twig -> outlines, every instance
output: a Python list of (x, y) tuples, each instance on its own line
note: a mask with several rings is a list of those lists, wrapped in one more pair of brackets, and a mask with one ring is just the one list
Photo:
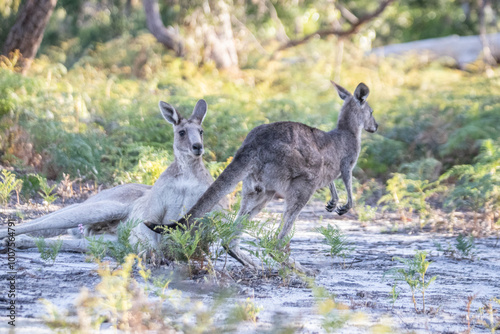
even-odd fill
[(321, 38), (331, 35), (335, 35), (339, 37), (344, 37), (358, 32), (362, 25), (363, 25), (374, 18), (380, 15), (394, 0), (384, 0), (379, 6), (376, 10), (359, 18), (356, 23), (352, 23), (348, 29), (344, 30), (337, 28), (321, 29), (313, 33), (307, 35), (300, 39), (291, 40), (278, 48), (275, 52), (275, 54), (285, 49), (297, 46), (305, 43), (311, 39), (317, 36)]

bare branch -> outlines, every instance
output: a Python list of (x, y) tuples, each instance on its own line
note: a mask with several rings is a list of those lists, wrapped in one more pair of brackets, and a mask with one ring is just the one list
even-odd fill
[(290, 40), (280, 19), (276, 10), (276, 9), (270, 0), (265, 0), (265, 2), (269, 10), (271, 18), (275, 23), (277, 27), (277, 31), (276, 36), (279, 42), (289, 42)]
[(268, 56), (269, 54), (261, 44), (254, 34), (252, 33), (248, 27), (235, 16), (231, 14), (231, 20), (235, 25), (239, 25), (242, 29), (246, 31), (255, 44), (256, 44), (257, 48), (261, 54)]
[(183, 56), (183, 44), (179, 34), (175, 31), (173, 27), (166, 28), (163, 23), (159, 11), (159, 6), (157, 0), (144, 0), (143, 3), (146, 15), (146, 20), (148, 29), (156, 38), (162, 44), (169, 49), (174, 50), (178, 56)]
[(350, 27), (344, 30), (336, 28), (324, 29), (319, 30), (311, 34), (307, 35), (300, 39), (290, 40), (288, 43), (284, 44), (277, 49), (276, 52), (282, 51), (282, 50), (306, 43), (311, 39), (317, 36), (321, 38), (331, 35), (335, 35), (339, 37), (344, 37), (358, 32), (361, 26), (375, 18), (381, 14), (394, 0), (384, 0), (379, 6), (376, 10), (357, 19), (357, 23), (352, 23)]
[(335, 6), (340, 12), (343, 18), (344, 18), (350, 22), (352, 24), (357, 24), (359, 21), (359, 19), (350, 11), (338, 2), (334, 2)]

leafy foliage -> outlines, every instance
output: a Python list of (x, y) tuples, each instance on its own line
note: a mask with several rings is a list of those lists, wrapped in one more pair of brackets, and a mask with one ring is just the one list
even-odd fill
[(399, 173), (395, 173), (392, 178), (387, 181), (387, 186), (386, 188), (388, 193), (381, 197), (378, 202), (380, 204), (387, 204), (382, 207), (383, 210), (390, 209), (396, 210), (399, 214), (403, 222), (406, 223), (408, 215), (411, 215), (413, 211), (418, 212), (420, 217), (420, 225), (423, 226), (431, 211), (430, 205), (425, 201), (431, 196), (438, 192), (443, 190), (438, 181), (432, 182), (425, 180), (419, 180), (409, 179), (406, 175)]
[(248, 245), (252, 247), (247, 249), (248, 252), (260, 260), (264, 270), (271, 271), (276, 268), (281, 277), (286, 281), (289, 277), (291, 270), (289, 263), (290, 255), (289, 245), (294, 233), (294, 227), (289, 234), (282, 239), (279, 239), (278, 236), (282, 229), (282, 225), (280, 221), (267, 220), (263, 221), (253, 220), (255, 221), (247, 221), (245, 225), (245, 232), (256, 239), (245, 241)]
[(62, 240), (52, 241), (48, 246), (46, 243), (45, 238), (41, 237), (35, 240), (36, 245), (40, 254), (41, 259), (48, 262), (50, 260), (53, 264), (55, 261), (57, 257), (62, 246), (63, 242)]
[[(124, 262), (129, 254), (137, 254), (140, 246), (139, 244), (131, 244), (129, 241), (132, 229), (138, 225), (141, 221), (133, 220), (129, 220), (125, 222), (121, 222), (118, 226), (116, 234), (117, 234), (117, 242), (106, 241), (106, 248), (109, 255), (115, 259), (120, 264)], [(100, 253), (98, 251), (97, 255)]]
[(57, 186), (57, 184), (55, 184), (51, 186), (49, 186), (47, 180), (41, 176), (37, 175), (38, 181), (38, 185), (40, 189), (39, 194), (48, 205), (52, 204), (57, 198), (58, 197), (56, 194), (52, 194), (52, 193)]
[(1, 177), (0, 190), (0, 202), (2, 205), (6, 205), (10, 199), (10, 196), (13, 191), (19, 192), (22, 188), (23, 182), (22, 180), (16, 178), (15, 174), (12, 173), (7, 170), (2, 169), (0, 177)]
[[(437, 276), (432, 277), (426, 281), (425, 275), (431, 263), (426, 260), (427, 252), (423, 251), (417, 251), (412, 259), (408, 259), (397, 257), (392, 258), (406, 266), (402, 268), (395, 268), (388, 271), (383, 275), (390, 274), (397, 281), (402, 281), (407, 283), (410, 289), (415, 310), (418, 313), (417, 305), (415, 295), (416, 291), (422, 293), (422, 313), (425, 313), (425, 292), (429, 285), (436, 280)], [(394, 294), (394, 287), (393, 292)]]
[(340, 256), (345, 262), (345, 258), (355, 249), (353, 246), (350, 246), (350, 243), (347, 237), (337, 226), (333, 226), (329, 224), (326, 227), (322, 226), (316, 229), (316, 231), (322, 234), (325, 238), (326, 243), (330, 246), (329, 254), (333, 257)]
[(468, 259), (473, 260), (477, 254), (475, 250), (476, 246), (475, 247), (474, 236), (472, 235), (467, 236), (463, 234), (459, 234), (456, 239), (454, 245), (448, 242), (448, 246), (445, 250), (440, 243), (435, 243), (437, 250), (453, 257), (461, 259)]
[(455, 179), (456, 183), (447, 196), (445, 204), (449, 207), (456, 208), (464, 208), (469, 209), (475, 212), (483, 212), (483, 216), (484, 220), (493, 218), (494, 213), (500, 208), (500, 146), (496, 143), (489, 140), (484, 142), (481, 149), (481, 154), (475, 159), (475, 163), (471, 165), (461, 165), (455, 166), (441, 176), (441, 180)]

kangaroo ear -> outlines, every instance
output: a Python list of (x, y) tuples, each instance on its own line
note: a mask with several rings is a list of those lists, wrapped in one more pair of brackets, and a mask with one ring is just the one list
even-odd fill
[(339, 96), (342, 100), (346, 100), (351, 94), (346, 89), (341, 86), (337, 84), (333, 81), (331, 81), (331, 82), (336, 89), (339, 95)]
[(182, 118), (179, 114), (175, 109), (174, 107), (167, 103), (162, 101), (159, 102), (159, 107), (163, 117), (170, 123), (174, 125), (178, 125), (180, 122)]
[(369, 89), (364, 83), (360, 83), (357, 87), (354, 93), (355, 98), (362, 104), (365, 102), (369, 94)]
[(197, 103), (190, 118), (190, 120), (196, 121), (200, 124), (202, 123), (205, 117), (207, 110), (207, 104), (205, 100), (201, 99), (197, 102)]

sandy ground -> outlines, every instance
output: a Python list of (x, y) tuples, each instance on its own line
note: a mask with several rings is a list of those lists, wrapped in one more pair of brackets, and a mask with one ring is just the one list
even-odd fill
[[(496, 236), (475, 239), (476, 260), (454, 258), (437, 251), (436, 242), (446, 247), (448, 243), (454, 244), (457, 235), (425, 232), (415, 233), (402, 232), (389, 234), (392, 223), (379, 219), (376, 223), (362, 224), (354, 220), (352, 215), (348, 214), (341, 219), (335, 214), (325, 212), (323, 203), (313, 202), (304, 209), (296, 223), (295, 235), (291, 243), (292, 256), (307, 268), (316, 270), (315, 283), (335, 296), (335, 301), (347, 306), (347, 310), (336, 312), (337, 316), (345, 316), (349, 318), (338, 333), (364, 333), (374, 331), (378, 325), (389, 326), (395, 333), (464, 333), (467, 329), (467, 301), (469, 296), (477, 295), (470, 307), (472, 333), (491, 333), (480, 321), (486, 319), (477, 312), (491, 298), (500, 296), (500, 242)], [(325, 333), (324, 317), (318, 313), (318, 303), (309, 287), (298, 278), (292, 278), (288, 286), (275, 276), (263, 278), (246, 271), (236, 262), (230, 258), (227, 267), (228, 277), (218, 280), (218, 285), (211, 279), (198, 278), (193, 280), (175, 274), (170, 288), (181, 290), (183, 296), (210, 305), (216, 295), (223, 290), (232, 290), (233, 294), (224, 305), (233, 305), (248, 298), (262, 308), (255, 323), (247, 322), (239, 326), (237, 332), (257, 333), (268, 332), (277, 332), (279, 328), (292, 327), (299, 333)], [(17, 250), (16, 257), (16, 333), (49, 332), (41, 320), (46, 311), (37, 300), (44, 298), (62, 308), (71, 309), (80, 290), (84, 286), (92, 289), (100, 280), (96, 272), (97, 264), (85, 262), (85, 254), (61, 253), (52, 266), (41, 263), (38, 250)], [(399, 265), (392, 257), (412, 257), (416, 250), (426, 250), (431, 263), (426, 277), (438, 276), (426, 292), (426, 313), (415, 313), (409, 287), (403, 282), (398, 285), (399, 297), (393, 307), (390, 295), (393, 280), (383, 276), (386, 271)], [(328, 247), (323, 243), (323, 237), (314, 230), (329, 223), (337, 225), (348, 237), (355, 249), (345, 263), (340, 259), (327, 256)], [(0, 259), (0, 278), (1, 296), (0, 332), (6, 332), (11, 328), (5, 315), (9, 300), (6, 293), (9, 289), (7, 255), (1, 254)], [(152, 270), (154, 275), (166, 275), (181, 271), (178, 267), (163, 267)], [(267, 213), (282, 212), (283, 202), (275, 201), (268, 206)], [(226, 308), (222, 307), (215, 319), (222, 318)], [(417, 295), (418, 308), (422, 308), (421, 295)]]

